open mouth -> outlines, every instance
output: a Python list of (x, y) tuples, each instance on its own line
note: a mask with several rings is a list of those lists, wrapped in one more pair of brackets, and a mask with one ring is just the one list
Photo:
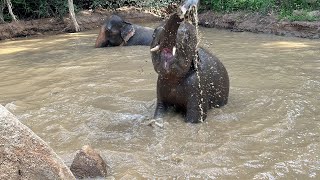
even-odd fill
[(161, 51), (161, 55), (160, 55), (162, 60), (164, 61), (164, 69), (168, 71), (170, 67), (171, 64), (173, 63), (176, 49), (175, 46), (171, 49), (167, 48), (165, 48)]
[(173, 14), (168, 20), (164, 26), (163, 31), (160, 35), (161, 40), (159, 41), (157, 45), (150, 49), (151, 52), (160, 52), (160, 56), (162, 61), (164, 64), (164, 68), (168, 70), (170, 66), (173, 62), (176, 52), (177, 32), (182, 21), (178, 15), (177, 14)]
[[(161, 42), (160, 45), (158, 45), (156, 46), (149, 51), (153, 52), (160, 51), (160, 58), (163, 63), (163, 66), (166, 71), (169, 71), (171, 63), (172, 64), (173, 64), (176, 53), (176, 47), (175, 45), (167, 46), (161, 46)], [(175, 41), (174, 42), (175, 44)]]

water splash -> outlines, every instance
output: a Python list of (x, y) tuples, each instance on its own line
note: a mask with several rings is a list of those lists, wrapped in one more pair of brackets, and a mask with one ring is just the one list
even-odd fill
[[(199, 61), (198, 50), (200, 42), (199, 34), (198, 19), (198, 12), (197, 3), (193, 3), (195, 4), (191, 5), (190, 10), (193, 13), (190, 13), (190, 17), (188, 17), (188, 20), (195, 26), (196, 32), (196, 43), (195, 54), (195, 58), (194, 63), (196, 71), (196, 75), (198, 79), (198, 87), (200, 90), (200, 101), (199, 105), (200, 113), (200, 122), (203, 122), (204, 120), (204, 113), (203, 106), (204, 102), (203, 95), (203, 91), (201, 85), (201, 79), (199, 74), (199, 70), (198, 64), (199, 66)], [(187, 4), (188, 2), (188, 1), (184, 3)]]

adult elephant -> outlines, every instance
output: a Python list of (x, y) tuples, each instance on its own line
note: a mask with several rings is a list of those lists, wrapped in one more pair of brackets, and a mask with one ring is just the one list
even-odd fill
[(151, 45), (151, 53), (153, 65), (155, 70), (158, 74), (157, 89), (157, 101), (154, 119), (162, 118), (170, 106), (174, 107), (185, 112), (185, 121), (195, 123), (205, 121), (208, 109), (215, 107), (220, 107), (227, 104), (229, 92), (229, 79), (227, 71), (222, 63), (216, 57), (206, 50), (202, 48), (197, 48), (197, 35), (195, 26), (186, 21), (176, 12), (162, 25), (155, 29), (153, 36), (154, 38)]
[(102, 26), (100, 30), (99, 34), (96, 40), (95, 47), (97, 48), (111, 46), (124, 46), (141, 45), (145, 45), (149, 46), (151, 44), (152, 40), (152, 36), (154, 29), (133, 24), (130, 23), (125, 21), (120, 17), (116, 15), (112, 15)]

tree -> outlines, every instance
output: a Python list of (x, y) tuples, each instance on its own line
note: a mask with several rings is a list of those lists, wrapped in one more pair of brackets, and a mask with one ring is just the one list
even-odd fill
[(68, 3), (69, 11), (72, 21), (74, 25), (75, 31), (78, 32), (80, 31), (80, 27), (77, 22), (75, 15), (74, 9), (73, 0), (68, 0)]
[(13, 21), (17, 21), (17, 19), (12, 10), (12, 5), (11, 0), (5, 0), (6, 2), (7, 8), (8, 6), (9, 13), (11, 16)]
[(4, 23), (5, 21), (4, 22), (4, 17), (3, 12), (5, 4), (4, 0), (0, 0), (0, 23)]

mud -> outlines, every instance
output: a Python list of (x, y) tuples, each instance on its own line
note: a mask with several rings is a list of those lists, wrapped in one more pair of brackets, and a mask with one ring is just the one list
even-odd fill
[(233, 31), (245, 31), (257, 33), (263, 33), (279, 35), (286, 36), (291, 36), (305, 38), (316, 39), (320, 39), (320, 21), (310, 22), (301, 21), (297, 21), (291, 22), (277, 19), (276, 15), (270, 14), (265, 16), (258, 13), (251, 13), (239, 12), (227, 14), (222, 14), (210, 11), (199, 14), (199, 24), (204, 27), (229, 29)]
[[(21, 20), (17, 22), (6, 23), (4, 24), (0, 24), (0, 40), (16, 38), (17, 37), (21, 37), (58, 34), (70, 32), (75, 32), (72, 23), (71, 19), (68, 17), (62, 19), (56, 18), (48, 18), (25, 21)], [(129, 7), (124, 7), (116, 10), (117, 11), (105, 10), (101, 9), (93, 11), (88, 10), (79, 12), (76, 16), (82, 31), (96, 29), (112, 14), (116, 14), (128, 21), (133, 23), (152, 22), (161, 20), (162, 18), (156, 14), (148, 11), (137, 8)]]
[[(199, 14), (199, 25), (204, 27), (230, 29), (232, 31), (245, 31), (257, 33), (264, 33), (285, 36), (290, 36), (313, 39), (320, 39), (320, 21), (313, 22), (297, 21), (291, 22), (277, 19), (276, 15), (272, 14), (266, 15), (262, 15), (258, 13), (253, 13), (237, 12), (228, 14), (224, 14), (208, 11), (203, 13)], [(77, 14), (77, 19), (82, 31), (96, 29), (112, 14), (117, 14), (129, 22), (138, 23), (149, 23), (157, 21), (161, 21), (164, 17), (173, 12), (174, 8), (170, 6), (165, 9), (159, 10), (159, 12), (150, 11), (132, 7), (123, 7), (114, 11), (101, 9), (93, 11), (82, 11)], [(17, 22), (8, 23), (4, 24), (0, 24), (0, 40), (31, 36), (48, 35), (74, 32), (74, 31), (70, 17), (66, 17), (62, 20), (57, 18), (50, 18), (25, 21), (21, 20)]]

